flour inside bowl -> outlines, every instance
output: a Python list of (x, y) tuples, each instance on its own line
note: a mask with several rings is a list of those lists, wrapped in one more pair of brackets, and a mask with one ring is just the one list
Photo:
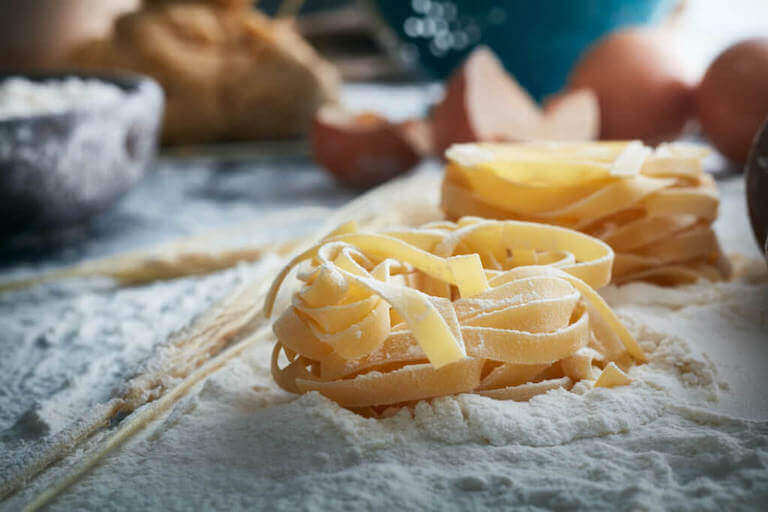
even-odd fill
[(0, 120), (49, 114), (55, 114), (73, 110), (89, 110), (103, 107), (124, 100), (125, 94), (118, 86), (99, 80), (68, 77), (62, 79), (42, 81), (34, 81), (21, 77), (12, 77), (0, 82)]

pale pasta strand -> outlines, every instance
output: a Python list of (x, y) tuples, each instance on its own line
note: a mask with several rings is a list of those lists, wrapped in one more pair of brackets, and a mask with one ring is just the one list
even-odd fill
[[(728, 262), (722, 255), (711, 224), (717, 216), (718, 194), (713, 178), (703, 172), (701, 162), (706, 153), (702, 148), (684, 144), (665, 144), (652, 151), (636, 142), (482, 144), (458, 145), (447, 152), (448, 162), (442, 188), (442, 206), (448, 218), (455, 219), (469, 215), (495, 219), (517, 219), (558, 225), (582, 231), (606, 241), (616, 252), (612, 281), (619, 283), (636, 280), (644, 280), (666, 285), (685, 284), (704, 278), (712, 280), (727, 278), (730, 273)], [(466, 158), (479, 153), (485, 158)]]

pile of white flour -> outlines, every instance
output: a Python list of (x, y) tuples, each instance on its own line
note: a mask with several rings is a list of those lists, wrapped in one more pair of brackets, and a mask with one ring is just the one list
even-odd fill
[(73, 110), (86, 110), (105, 107), (111, 105), (116, 105), (124, 99), (125, 93), (117, 86), (100, 80), (69, 77), (57, 80), (39, 81), (32, 81), (22, 77), (12, 77), (0, 82), (0, 120), (48, 114), (55, 114)]
[[(438, 399), (384, 420), (363, 419), (315, 393), (297, 397), (280, 390), (273, 384), (269, 369), (270, 344), (260, 344), (205, 381), (166, 416), (152, 424), (55, 501), (51, 510), (93, 509), (128, 510), (142, 509), (387, 510), (480, 510), (523, 505), (531, 509), (711, 510), (757, 508), (768, 500), (768, 400), (765, 396), (768, 332), (768, 283), (763, 262), (754, 259), (746, 277), (729, 283), (699, 284), (670, 290), (639, 283), (602, 291), (649, 355), (650, 363), (631, 369), (631, 386), (596, 390), (582, 382), (571, 392), (557, 390), (522, 404), (469, 395)], [(732, 200), (723, 211), (720, 225), (739, 226), (739, 242), (730, 243), (732, 232), (723, 237), (727, 248), (750, 250), (742, 205)], [(6, 503), (13, 509), (68, 468), (64, 464)], [(735, 197), (736, 188), (723, 193)]]

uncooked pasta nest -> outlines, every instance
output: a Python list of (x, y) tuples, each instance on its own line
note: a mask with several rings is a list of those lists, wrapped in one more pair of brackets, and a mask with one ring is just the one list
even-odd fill
[(281, 388), (296, 393), (316, 391), (342, 405), (365, 414), (380, 415), (419, 400), (461, 393), (475, 393), (498, 399), (524, 400), (556, 388), (566, 388), (583, 379), (596, 380), (595, 385), (610, 387), (630, 382), (623, 370), (645, 359), (642, 349), (594, 289), (609, 283), (614, 254), (607, 243), (566, 228), (518, 221), (494, 221), (468, 217), (455, 222), (441, 221), (413, 229), (384, 232), (360, 232), (354, 223), (343, 225), (318, 244), (294, 258), (275, 280), (264, 307), (269, 317), (280, 287), (293, 268), (302, 263), (307, 267), (297, 274), (304, 285), (292, 295), (292, 303), (273, 324), (277, 341), (272, 358), (272, 375)]
[(644, 280), (666, 285), (690, 283), (701, 278), (716, 280), (728, 277), (730, 272), (727, 260), (722, 256), (711, 224), (717, 217), (719, 199), (714, 180), (702, 170), (702, 161), (707, 152), (704, 148), (689, 144), (662, 144), (654, 150), (637, 141), (627, 142), (479, 144), (455, 145), (446, 152), (448, 163), (442, 189), (442, 206), (448, 218), (454, 219), (467, 215), (498, 219), (518, 219), (558, 225), (578, 230), (604, 240), (616, 251), (613, 273), (613, 282), (620, 283), (635, 280)]

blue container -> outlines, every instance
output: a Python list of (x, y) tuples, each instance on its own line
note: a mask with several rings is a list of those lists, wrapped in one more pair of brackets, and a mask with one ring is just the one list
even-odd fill
[(435, 78), (445, 78), (475, 46), (483, 44), (491, 48), (499, 55), (508, 71), (538, 100), (561, 89), (571, 68), (586, 47), (604, 34), (623, 26), (638, 25), (656, 21), (667, 14), (678, 2), (674, 0), (460, 0), (449, 1), (428, 0), (373, 0), (380, 17), (395, 34), (400, 42), (397, 49), (401, 56), (420, 65)]

